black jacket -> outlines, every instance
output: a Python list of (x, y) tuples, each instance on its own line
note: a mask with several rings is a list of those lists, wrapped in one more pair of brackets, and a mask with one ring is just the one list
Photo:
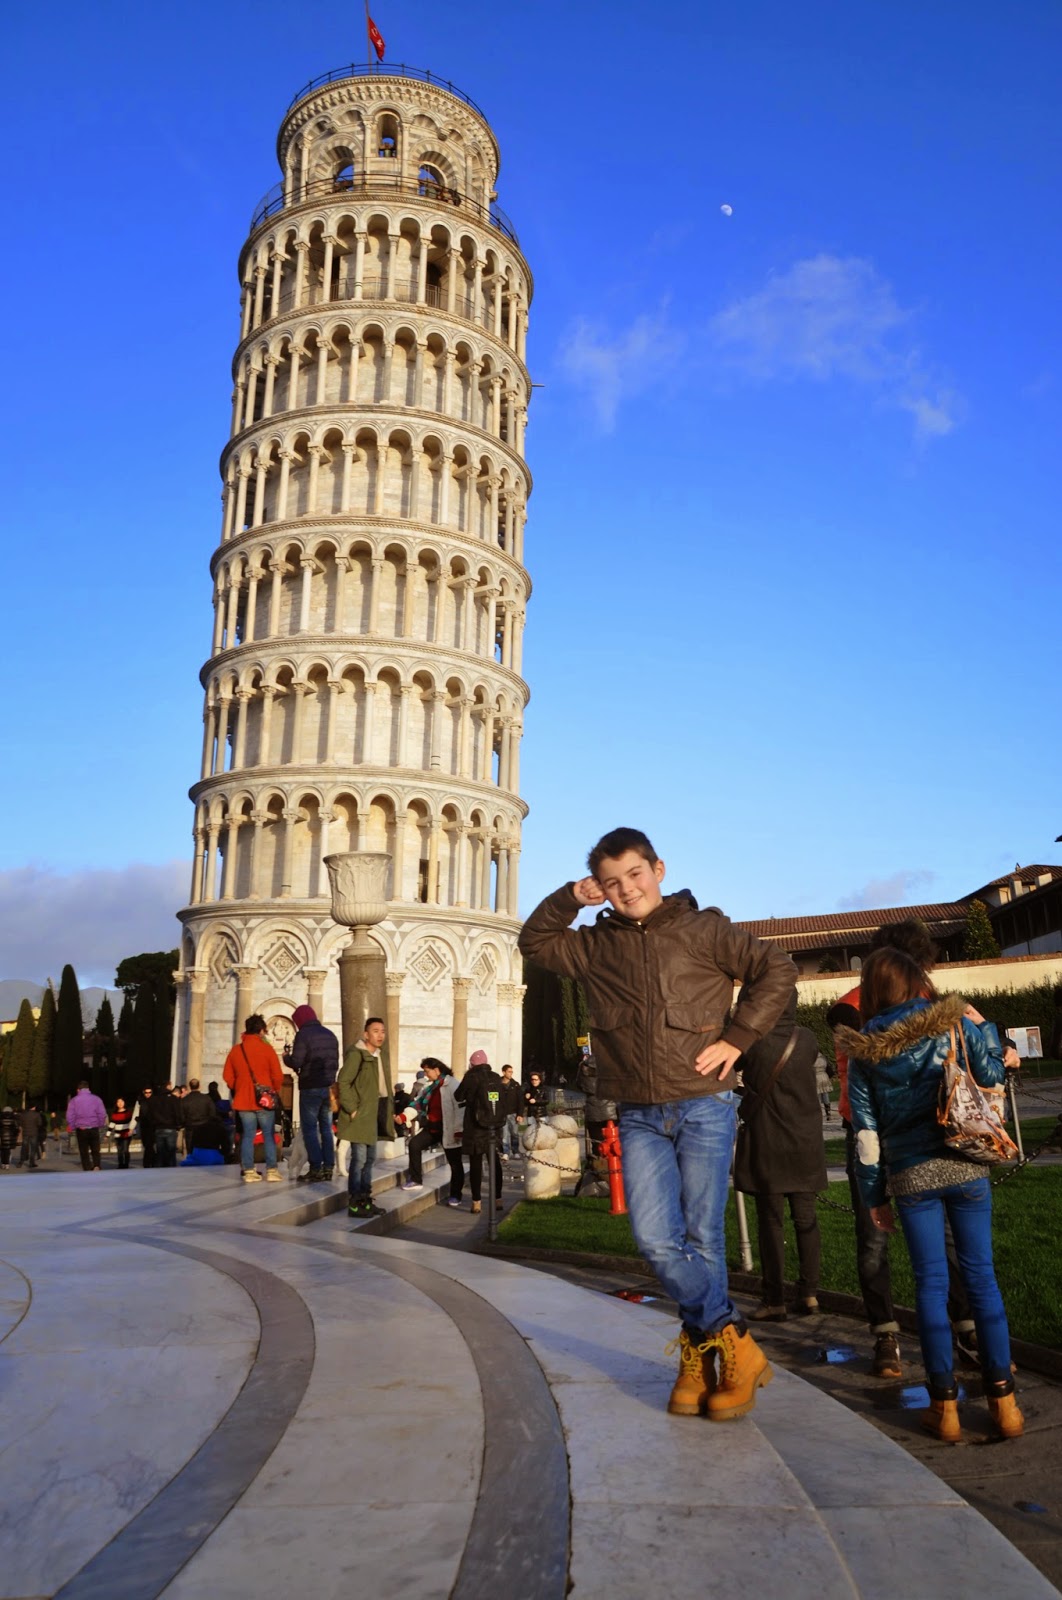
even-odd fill
[[(470, 1069), (455, 1091), (455, 1101), (465, 1107), (462, 1142), (465, 1152), (484, 1153), (488, 1150), (489, 1129), (494, 1125), (496, 1144), (505, 1119), (501, 1101), (502, 1079), (489, 1065), (481, 1065)], [(489, 1097), (493, 1093), (498, 1094), (498, 1099), (492, 1102)]]
[(186, 1127), (198, 1127), (215, 1120), (215, 1109), (210, 1096), (200, 1091), (190, 1091), (180, 1102), (180, 1115), (182, 1125)]
[(827, 1186), (827, 1174), (822, 1131), (822, 1108), (818, 1098), (815, 1065), (819, 1045), (813, 1032), (798, 1026), (794, 1048), (778, 1075), (771, 1082), (772, 1072), (793, 1035), (795, 1005), (788, 1006), (786, 1015), (764, 1039), (745, 1052), (739, 1063), (744, 1085), (734, 1166), (734, 1188), (748, 1194), (815, 1193)]
[(524, 1106), (524, 1092), (521, 1084), (512, 1079), (506, 1084), (503, 1078), (500, 1094), (500, 1104), (505, 1116), (522, 1114)]
[[(172, 1095), (161, 1089), (155, 1089), (150, 1100), (147, 1104), (148, 1120), (154, 1132), (171, 1129), (176, 1130), (181, 1124), (181, 1111), (180, 1102)], [(142, 1105), (141, 1112), (142, 1117), (145, 1109)]]
[(304, 1024), (298, 1031), (290, 1051), (285, 1053), (285, 1061), (298, 1077), (300, 1091), (327, 1087), (336, 1082), (339, 1068), (339, 1044), (336, 1035), (317, 1021)]

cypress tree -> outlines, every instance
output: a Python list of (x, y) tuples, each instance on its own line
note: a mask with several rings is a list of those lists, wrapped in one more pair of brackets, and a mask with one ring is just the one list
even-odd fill
[(36, 1025), (31, 1004), (28, 999), (23, 999), (20, 1006), (15, 1030), (6, 1050), (4, 1063), (7, 1095), (13, 1103), (21, 1107), (23, 1095), (29, 1084)]
[(83, 1044), (84, 1040), (80, 995), (74, 968), (68, 964), (63, 968), (56, 1016), (52, 1059), (53, 1067), (51, 1087), (54, 1093), (68, 1101), (76, 1091), (78, 1083), (84, 1075)]
[(134, 1008), (130, 1041), (129, 1066), (136, 1081), (137, 1089), (146, 1086), (155, 1086), (161, 1081), (157, 1075), (156, 1058), (156, 995), (152, 983), (142, 983), (138, 989)]
[(130, 1104), (136, 1098), (142, 1085), (136, 1081), (136, 1073), (131, 1054), (134, 1011), (133, 1002), (127, 995), (123, 1002), (118, 1020), (116, 1045), (118, 1063), (117, 1090)]
[(56, 1012), (54, 992), (49, 984), (45, 989), (34, 1038), (27, 1088), (28, 1100), (41, 1102), (51, 1086)]
[(965, 959), (974, 960), (998, 958), (1002, 952), (993, 931), (987, 908), (982, 901), (975, 899), (970, 903), (967, 915), (963, 941), (962, 954)]

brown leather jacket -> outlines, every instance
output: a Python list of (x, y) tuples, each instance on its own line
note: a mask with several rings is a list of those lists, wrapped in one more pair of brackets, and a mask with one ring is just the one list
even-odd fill
[[(547, 897), (526, 921), (518, 942), (522, 954), (549, 970), (581, 981), (588, 998), (600, 1096), (621, 1101), (652, 1105), (711, 1094), (733, 1087), (733, 1077), (701, 1076), (694, 1069), (695, 1057), (720, 1037), (743, 1052), (774, 1027), (794, 992), (796, 969), (786, 953), (739, 930), (715, 907), (700, 912), (688, 892), (671, 895), (643, 925), (608, 909), (599, 914), (594, 927), (569, 928), (581, 908), (569, 884)], [(737, 1003), (732, 1007), (734, 982), (742, 984)]]

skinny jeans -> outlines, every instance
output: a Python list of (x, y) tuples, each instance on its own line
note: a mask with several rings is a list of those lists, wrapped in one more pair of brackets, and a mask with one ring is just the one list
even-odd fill
[(963, 1184), (895, 1198), (894, 1204), (905, 1236), (915, 1278), (916, 1306), (923, 1362), (931, 1389), (949, 1388), (954, 1379), (952, 1335), (948, 1311), (949, 1276), (944, 1223), (950, 1222), (960, 1271), (976, 1328), (983, 1376), (988, 1383), (1011, 1378), (1009, 1332), (1004, 1306), (994, 1272), (991, 1231), (991, 1191), (986, 1177)]

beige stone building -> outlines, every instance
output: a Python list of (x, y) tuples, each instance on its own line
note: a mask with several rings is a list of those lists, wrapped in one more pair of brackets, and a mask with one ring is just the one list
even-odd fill
[(201, 775), (193, 787), (195, 851), (182, 940), (173, 1064), (177, 1078), (217, 1073), (246, 1013), (261, 1010), (282, 1041), (293, 1009), (306, 1000), (339, 1031), (338, 956), (350, 933), (330, 919), (325, 855), (359, 849), (390, 851), (389, 917), (372, 931), (386, 953), (389, 1024), (401, 1074), (427, 1052), (460, 1061), (475, 1047), (519, 1063), (523, 985), (515, 940), (520, 842), (519, 750), (527, 688), (520, 671), (529, 581), (522, 559), (530, 477), (523, 456), (530, 385), (524, 352), (533, 282), (512, 228), (495, 204), (500, 152), (482, 112), (454, 86), (405, 68), (347, 68), (306, 85), (284, 113), (276, 145), (283, 181), (258, 205), (238, 261), (242, 294), (230, 437), (221, 455), (222, 528), (213, 560), (214, 640), (201, 676), (205, 694)]

